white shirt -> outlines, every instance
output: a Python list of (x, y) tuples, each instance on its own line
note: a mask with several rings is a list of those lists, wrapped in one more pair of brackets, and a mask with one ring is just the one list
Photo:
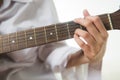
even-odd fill
[[(45, 45), (43, 45), (39, 47), (30, 48), (22, 50), (9, 53), (7, 55), (10, 59), (11, 60), (7, 60), (5, 57), (1, 58), (0, 71), (0, 79), (3, 80), (56, 80), (53, 71), (63, 71), (67, 63), (67, 56), (78, 51), (77, 49), (66, 46), (67, 45), (62, 42), (58, 42), (60, 43), (53, 43)], [(32, 28), (43, 26), (55, 23), (59, 22), (58, 21), (57, 16), (54, 5), (52, 0), (4, 0), (4, 2), (1, 8), (0, 9), (0, 33), (3, 34), (8, 34), (14, 32)], [(72, 78), (71, 78), (71, 80), (75, 80)], [(67, 74), (71, 74), (69, 73), (66, 74), (67, 77)], [(74, 76), (76, 75), (71, 76), (73, 77)], [(66, 71), (68, 72), (70, 71)]]
[[(0, 79), (3, 80), (56, 80), (56, 78), (54, 74), (54, 71), (61, 71), (63, 80), (86, 80), (86, 74), (87, 70), (86, 65), (78, 66), (73, 68), (67, 69), (65, 69), (66, 63), (67, 65), (68, 57), (69, 55), (77, 52), (79, 50), (71, 47), (69, 47), (63, 42), (56, 42), (58, 43), (53, 43), (45, 45), (42, 45), (38, 47), (30, 48), (18, 51), (12, 52), (13, 53), (8, 53), (4, 56), (0, 55)], [(7, 34), (12, 33), (18, 31), (29, 29), (33, 28), (47, 25), (55, 23), (59, 22), (58, 21), (58, 20), (55, 8), (52, 0), (4, 0), (2, 7), (0, 9), (0, 34)]]

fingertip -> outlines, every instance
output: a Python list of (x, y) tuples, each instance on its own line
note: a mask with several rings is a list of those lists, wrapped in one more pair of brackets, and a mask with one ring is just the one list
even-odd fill
[(90, 15), (87, 9), (84, 9), (83, 12), (84, 17), (90, 16)]

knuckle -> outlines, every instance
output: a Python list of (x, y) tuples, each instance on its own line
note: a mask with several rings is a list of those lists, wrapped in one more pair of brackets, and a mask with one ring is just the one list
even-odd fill
[(88, 38), (89, 36), (90, 35), (86, 32), (87, 33), (84, 33), (82, 37), (84, 38)]
[(80, 47), (84, 48), (82, 47), (84, 47), (84, 43), (80, 43), (80, 45), (79, 43)]
[(79, 31), (79, 29), (77, 28), (74, 33), (78, 33)]
[(95, 16), (93, 19), (94, 22), (97, 22), (101, 19), (97, 16)]
[(87, 22), (86, 20), (85, 26), (88, 27), (93, 23), (89, 20)]
[(108, 33), (107, 33), (103, 35), (103, 40), (107, 40), (107, 39), (109, 35)]

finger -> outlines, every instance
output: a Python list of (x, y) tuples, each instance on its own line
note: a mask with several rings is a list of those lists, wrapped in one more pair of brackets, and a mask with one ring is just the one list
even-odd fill
[(90, 16), (89, 12), (85, 9), (83, 12), (84, 17)]
[(82, 41), (78, 36), (79, 35), (74, 34), (74, 36), (75, 40), (80, 47), (81, 47), (84, 52), (84, 55), (91, 61), (96, 54), (92, 53), (89, 52), (91, 52), (91, 48)]
[(91, 34), (93, 38), (97, 41), (97, 40), (100, 35), (94, 24), (92, 23), (93, 22), (86, 18), (85, 19), (79, 18), (80, 19), (75, 19), (74, 21), (79, 24), (80, 24), (85, 27), (90, 34)]
[(107, 32), (104, 25), (101, 20), (98, 16), (93, 16), (95, 17), (92, 16), (88, 18), (91, 19), (95, 25), (96, 27), (102, 35), (107, 35)]
[(85, 51), (85, 56), (87, 52), (88, 54), (90, 50), (90, 47), (86, 44), (84, 44), (86, 43), (77, 36), (79, 35), (74, 34), (74, 38), (78, 45), (80, 46), (83, 51)]
[(85, 44), (84, 41), (83, 41), (79, 38), (77, 34), (74, 34), (74, 38), (78, 45), (82, 48), (84, 48)]
[(87, 32), (80, 29), (76, 29), (75, 32), (75, 34), (85, 39), (86, 42), (87, 40), (87, 45), (91, 47), (94, 47), (96, 43), (96, 40)]
[[(98, 16), (94, 16), (96, 17), (92, 17), (92, 21), (93, 21), (97, 28), (102, 34), (103, 35), (109, 36), (108, 35), (106, 31), (105, 27), (101, 20)], [(85, 17), (90, 16), (89, 12), (85, 9), (83, 12), (84, 16)], [(102, 28), (102, 26), (103, 26), (103, 27)]]

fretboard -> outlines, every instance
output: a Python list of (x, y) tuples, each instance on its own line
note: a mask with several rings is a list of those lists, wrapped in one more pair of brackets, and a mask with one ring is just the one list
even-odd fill
[[(79, 28), (83, 30), (87, 30), (84, 27), (78, 24), (73, 22), (74, 21), (69, 21), (71, 22), (66, 22), (62, 23), (54, 24), (42, 27), (34, 28), (35, 29), (30, 29), (25, 31), (21, 31), (14, 33), (7, 34), (3, 35), (0, 36), (0, 53), (3, 54), (1, 53), (6, 53), (14, 51), (23, 49), (33, 47), (42, 45), (50, 43), (59, 41), (68, 39), (73, 38), (74, 33), (75, 29)], [(104, 24), (106, 29), (111, 31), (112, 27), (116, 29), (116, 26), (113, 26), (115, 25), (111, 23), (113, 23), (111, 18), (115, 18), (110, 16), (112, 15), (105, 14), (104, 15), (100, 15), (100, 17)], [(120, 22), (118, 23), (117, 23), (120, 27)], [(120, 20), (120, 17), (119, 18)]]

